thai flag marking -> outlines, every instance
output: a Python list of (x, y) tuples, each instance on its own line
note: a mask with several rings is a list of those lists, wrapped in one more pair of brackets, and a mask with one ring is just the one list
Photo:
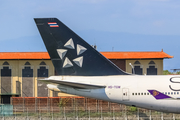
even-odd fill
[(59, 25), (55, 22), (48, 22), (48, 25), (51, 27), (59, 27)]

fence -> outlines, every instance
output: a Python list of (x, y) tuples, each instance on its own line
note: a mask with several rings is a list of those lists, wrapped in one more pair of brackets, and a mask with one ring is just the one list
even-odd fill
[(2, 115), (1, 118), (6, 120), (11, 119), (17, 119), (15, 120), (22, 119), (29, 119), (33, 120), (37, 119), (42, 120), (46, 119), (71, 120), (91, 120), (89, 119), (96, 120), (128, 120), (160, 120), (164, 120), (162, 119), (171, 120), (180, 119), (180, 114), (163, 113), (155, 111), (137, 108), (129, 106), (122, 105), (120, 104), (107, 102), (105, 101), (87, 98), (81, 97), (28, 97), (12, 97), (11, 104), (12, 102), (13, 108), (13, 116), (8, 116)]

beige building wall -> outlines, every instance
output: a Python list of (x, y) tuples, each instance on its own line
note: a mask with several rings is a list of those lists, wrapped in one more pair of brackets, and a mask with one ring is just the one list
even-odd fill
[[(32, 70), (33, 68), (33, 84), (32, 82), (33, 86), (33, 97), (38, 97), (38, 82), (37, 78), (38, 79), (37, 75), (38, 71), (37, 71), (40, 67), (41, 66), (46, 66), (46, 69), (48, 69), (48, 76), (52, 76), (55, 75), (55, 70), (53, 65), (51, 61), (51, 60), (0, 60), (0, 68), (3, 69), (3, 66), (8, 66), (11, 70), (11, 93), (14, 94), (18, 94), (16, 90), (16, 81), (19, 81), (20, 82), (21, 92), (21, 97), (22, 95), (22, 90), (23, 92), (22, 85), (22, 69), (24, 69), (24, 67), (29, 66), (30, 66)], [(52, 90), (48, 90), (48, 97), (53, 97), (53, 92)], [(59, 92), (58, 95), (59, 96), (73, 96), (71, 95)], [(43, 61), (47, 64), (45, 65), (41, 65), (39, 64)], [(8, 62), (10, 64), (8, 65), (3, 65), (4, 62)], [(32, 65), (25, 65), (26, 62), (28, 62)], [(1, 81), (1, 77), (0, 76), (0, 81)], [(0, 92), (1, 94), (1, 90), (0, 88)], [(1, 82), (0, 83), (1, 85)]]
[(137, 61), (141, 62), (140, 63), (140, 66), (143, 70), (143, 74), (146, 75), (147, 73), (147, 68), (149, 68), (150, 64), (149, 65), (150, 61), (154, 61), (155, 65), (155, 68), (157, 68), (157, 75), (162, 75), (163, 73), (163, 59), (153, 59), (149, 60), (126, 60), (126, 72), (131, 73), (132, 73), (132, 68), (130, 64), (130, 63), (134, 66), (137, 64), (133, 64)]
[[(11, 93), (16, 94), (16, 80), (17, 82), (19, 77), (18, 76), (18, 72), (16, 71), (20, 70), (18, 68), (18, 61), (12, 60), (0, 60), (0, 69), (3, 69), (3, 67), (9, 66), (9, 67), (11, 70), (11, 85), (12, 83), (11, 88)], [(8, 65), (3, 65), (4, 61), (5, 63), (6, 61), (10, 64)], [(1, 77), (0, 76), (0, 81), (1, 81)], [(1, 93), (1, 88), (0, 91)], [(1, 82), (0, 83), (1, 85)]]
[[(47, 64), (42, 66), (46, 66), (46, 69), (48, 69), (48, 76), (51, 76), (55, 74), (54, 66), (53, 65), (51, 61), (51, 60), (0, 60), (0, 68), (3, 69), (3, 66), (9, 66), (9, 67), (11, 70), (11, 89), (11, 93), (14, 94), (18, 94), (16, 90), (16, 81), (19, 81), (21, 84), (20, 83), (21, 91), (21, 97), (22, 95), (22, 68), (23, 70), (26, 65), (25, 65), (26, 62), (28, 62), (32, 65), (27, 65), (28, 66), (30, 66), (33, 71), (33, 91), (33, 97), (38, 97), (38, 84), (37, 71), (40, 67), (41, 65), (39, 64), (43, 61)], [(147, 74), (147, 67), (148, 69), (150, 65), (149, 64), (150, 61), (154, 61), (155, 65), (155, 68), (157, 68), (157, 73), (158, 75), (162, 75), (163, 73), (163, 59), (154, 59), (150, 60), (138, 60), (142, 69), (143, 69), (143, 74)], [(136, 65), (134, 64), (137, 60), (130, 60), (126, 60), (126, 66), (125, 64), (126, 70), (126, 72), (131, 73), (132, 73), (132, 67), (128, 64), (130, 63), (134, 66)], [(58, 95), (59, 96), (74, 96), (68, 94), (59, 92)], [(49, 97), (53, 97), (53, 92), (52, 90), (48, 90), (48, 95)], [(2, 64), (6, 61), (10, 64), (8, 65), (4, 65)], [(0, 76), (0, 81), (1, 81), (1, 77)], [(1, 93), (1, 88), (0, 91)], [(1, 85), (1, 82), (0, 83)]]

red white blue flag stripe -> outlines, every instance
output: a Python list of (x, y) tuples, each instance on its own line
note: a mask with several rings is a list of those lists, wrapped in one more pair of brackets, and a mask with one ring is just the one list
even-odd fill
[(59, 25), (55, 22), (48, 22), (48, 25), (51, 27), (59, 27)]

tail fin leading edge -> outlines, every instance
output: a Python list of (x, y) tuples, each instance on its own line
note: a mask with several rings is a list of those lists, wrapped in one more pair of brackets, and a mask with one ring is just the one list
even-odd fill
[(36, 18), (34, 19), (35, 21), (37, 26), (51, 59), (56, 70), (59, 75), (66, 75), (87, 76), (92, 76), (111, 75), (129, 75), (123, 71), (116, 66), (102, 55), (98, 52), (70, 29), (60, 21), (58, 19), (54, 18)]

